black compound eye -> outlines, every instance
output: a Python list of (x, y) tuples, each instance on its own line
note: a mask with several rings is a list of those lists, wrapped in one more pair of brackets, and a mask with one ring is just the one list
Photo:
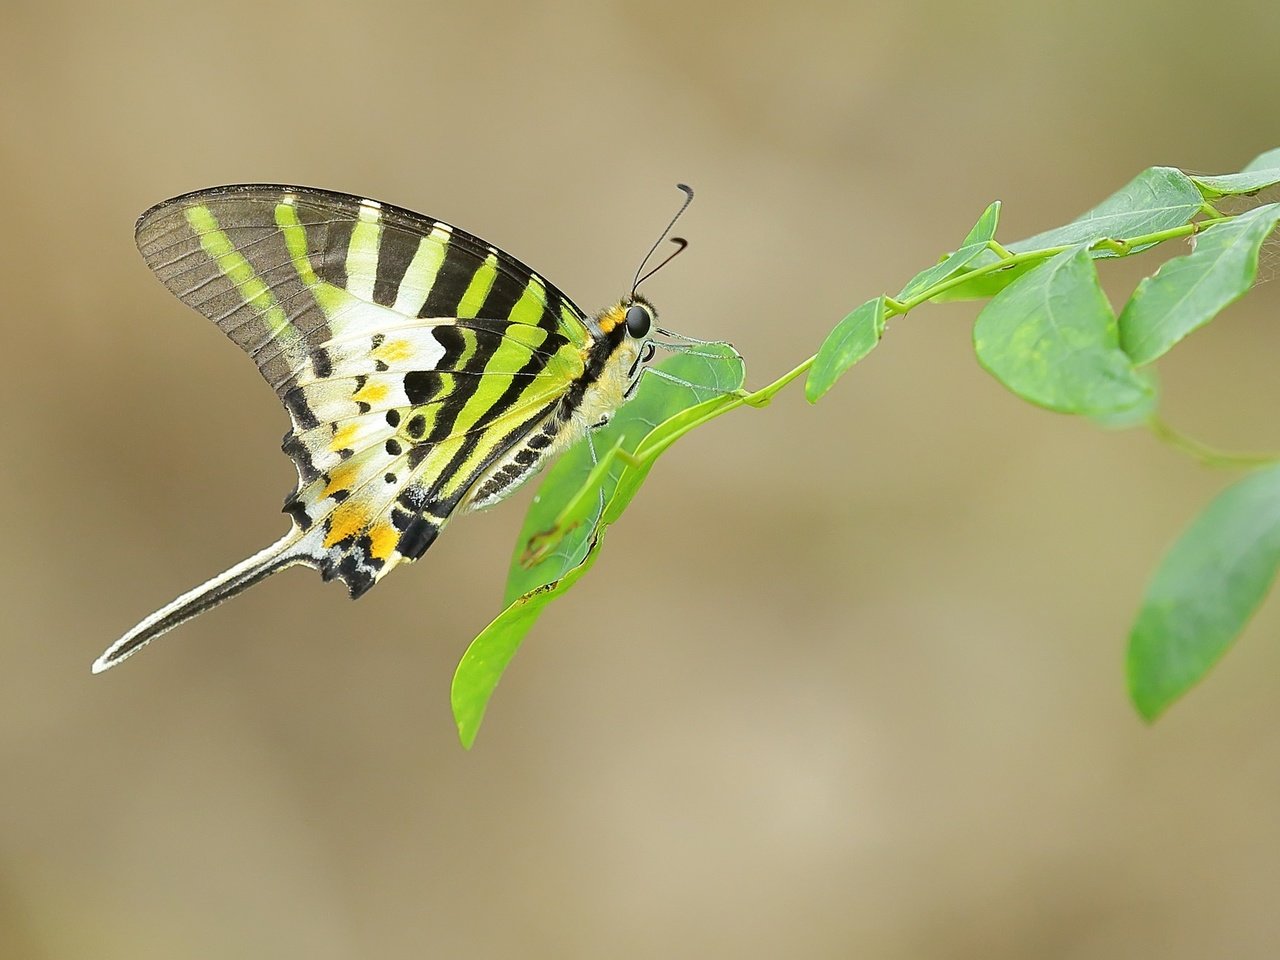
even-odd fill
[(652, 321), (651, 314), (643, 305), (634, 304), (627, 309), (625, 316), (625, 321), (628, 332), (633, 338), (643, 338), (649, 332)]

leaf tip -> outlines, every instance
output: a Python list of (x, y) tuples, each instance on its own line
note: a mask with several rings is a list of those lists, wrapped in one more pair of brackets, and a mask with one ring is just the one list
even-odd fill
[(1141, 720), (1148, 726), (1152, 725), (1180, 694), (1176, 692), (1171, 693), (1162, 678), (1158, 665), (1152, 661), (1152, 647), (1149, 634), (1138, 622), (1129, 634), (1124, 666), (1127, 690), (1130, 702)]
[(1152, 726), (1170, 705), (1171, 701), (1153, 696), (1151, 691), (1145, 689), (1139, 680), (1131, 673), (1128, 686), (1129, 698), (1132, 705), (1141, 720), (1148, 726)]
[(811, 371), (806, 380), (804, 393), (807, 402), (811, 405), (815, 405), (828, 390), (830, 385), (819, 383)]

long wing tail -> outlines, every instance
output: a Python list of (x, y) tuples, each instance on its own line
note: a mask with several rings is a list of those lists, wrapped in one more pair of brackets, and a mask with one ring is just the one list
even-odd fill
[(185, 593), (144, 619), (108, 648), (92, 665), (92, 673), (100, 673), (121, 662), (161, 635), (285, 568), (298, 563), (315, 563), (299, 542), (298, 531), (296, 527), (280, 540), (215, 577)]

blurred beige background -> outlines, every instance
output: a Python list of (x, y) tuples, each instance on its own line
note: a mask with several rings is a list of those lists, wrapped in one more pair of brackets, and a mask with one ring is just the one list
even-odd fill
[[(1201, 469), (1138, 432), (1115, 434), (1020, 404), (978, 368), (969, 349), (971, 304), (921, 309), (816, 409), (793, 387), (770, 410), (739, 412), (677, 446), (659, 467), (587, 580), (545, 616), (503, 682), (474, 752), (457, 747), (447, 697), (455, 659), (495, 611), (525, 499), (455, 525), (427, 557), (355, 604), (308, 572), (289, 572), (180, 630), (122, 669), (91, 678), (89, 662), (128, 626), (179, 592), (279, 536), (293, 468), (277, 448), (287, 418), (246, 357), (151, 278), (131, 244), (133, 218), (154, 201), (211, 183), (277, 179), (359, 192), (452, 220), (527, 259), (590, 310), (621, 293), (687, 179), (700, 194), (682, 226), (693, 248), (647, 287), (670, 327), (736, 342), (760, 385), (810, 353), (847, 308), (902, 281), (960, 239), (989, 199), (1005, 200), (1004, 239), (1062, 223), (1153, 162), (1226, 173), (1279, 141), (1275, 3), (647, 3), (157, 4), (3, 0), (0, 36), (0, 275), (4, 282), (3, 624), (0, 628), (0, 956), (38, 960), (264, 957), (1182, 958), (1275, 956), (1280, 939), (1280, 605), (1272, 603), (1205, 685), (1150, 729), (1127, 706), (1121, 667), (1125, 636), (1146, 576), (1171, 538), (1229, 477)], [(1276, 354), (1280, 285), (1270, 283), (1160, 364), (1170, 421), (1227, 447), (1280, 448)], [(1144, 264), (1122, 264), (1106, 275), (1117, 305)]]

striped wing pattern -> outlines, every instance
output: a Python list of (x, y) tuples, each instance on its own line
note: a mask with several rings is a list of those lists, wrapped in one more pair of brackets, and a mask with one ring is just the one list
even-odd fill
[(135, 237), (146, 262), (173, 293), (213, 321), (251, 357), (293, 420), (282, 445), (297, 467), (299, 483), (284, 505), (295, 526), (274, 556), (282, 563), (311, 562), (328, 578), (339, 577), (357, 597), (400, 561), (419, 558), (457, 508), (498, 500), (544, 458), (560, 430), (558, 402), (583, 375), (592, 337), (591, 324), (576, 306), (522, 263), (455, 227), (389, 205), (310, 188), (255, 185), (213, 188), (167, 201), (141, 216)]

